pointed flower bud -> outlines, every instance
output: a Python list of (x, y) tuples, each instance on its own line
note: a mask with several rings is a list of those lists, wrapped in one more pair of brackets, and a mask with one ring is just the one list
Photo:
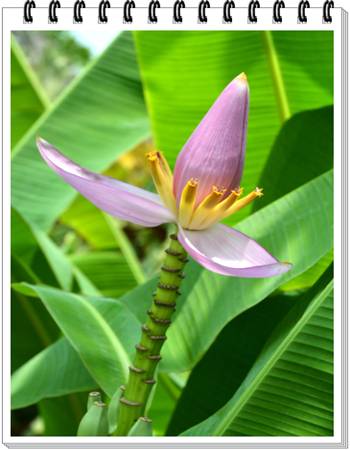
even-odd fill
[(243, 167), (245, 154), (246, 134), (249, 104), (249, 90), (246, 76), (243, 72), (233, 80), (224, 90), (196, 128), (188, 140), (177, 158), (174, 175), (174, 192), (179, 205), (182, 192), (189, 180), (194, 179), (198, 180), (196, 203), (199, 204), (206, 196), (212, 192), (213, 187), (225, 191), (227, 196), (233, 190), (239, 188)]

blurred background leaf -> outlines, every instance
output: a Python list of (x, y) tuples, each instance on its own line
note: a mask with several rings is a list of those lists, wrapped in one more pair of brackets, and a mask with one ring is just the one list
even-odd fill
[(40, 85), (36, 75), (27, 61), (20, 47), (13, 38), (11, 45), (11, 121), (12, 125), (11, 130), (11, 150), (30, 127), (41, 115), (49, 105), (45, 92)]
[(82, 68), (91, 60), (92, 54), (88, 47), (75, 39), (72, 34), (66, 31), (14, 31), (13, 35), (25, 54), (32, 69), (35, 73), (47, 96), (52, 102), (62, 91), (79, 73)]
[(42, 229), (47, 230), (76, 196), (75, 191), (55, 175), (40, 158), (35, 142), (35, 137), (39, 135), (51, 142), (67, 155), (87, 167), (97, 171), (107, 168), (120, 154), (130, 149), (149, 135), (148, 119), (144, 103), (141, 83), (135, 57), (133, 39), (127, 32), (120, 35), (103, 54), (92, 63), (80, 77), (65, 90), (49, 111), (37, 121), (20, 144), (13, 150), (12, 171), (12, 203), (26, 219), (34, 223)]
[(40, 402), (39, 407), (40, 414), (44, 423), (44, 436), (75, 436), (78, 425), (86, 410), (86, 394), (79, 395), (75, 394), (52, 399), (46, 399)]
[(74, 255), (72, 258), (73, 263), (89, 278), (100, 291), (103, 296), (110, 297), (119, 297), (134, 287), (135, 287), (136, 283), (135, 279), (123, 256), (115, 252), (108, 252), (90, 252)]

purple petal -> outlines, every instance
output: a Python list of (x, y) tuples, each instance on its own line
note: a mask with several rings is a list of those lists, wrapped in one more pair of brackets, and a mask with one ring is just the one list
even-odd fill
[(192, 134), (180, 153), (177, 159), (174, 174), (174, 191), (178, 201), (182, 191), (187, 182), (192, 178), (198, 179), (197, 204), (207, 195), (211, 192), (213, 184), (220, 189), (225, 188), (229, 191), (239, 187), (244, 163), (247, 121), (249, 105), (249, 90), (245, 75), (241, 74), (232, 81), (221, 94)]
[(78, 165), (63, 155), (55, 148), (44, 140), (39, 138), (37, 144), (41, 155), (48, 165), (68, 183), (99, 208), (111, 215), (130, 222), (147, 227), (153, 227), (165, 223), (174, 222), (174, 215), (163, 205), (159, 196), (155, 194), (142, 189), (114, 179), (94, 173)]
[(221, 224), (217, 224), (208, 229), (200, 231), (193, 231), (180, 229), (179, 236), (179, 241), (194, 260), (209, 270), (224, 275), (253, 278), (268, 277), (281, 274), (288, 271), (292, 266), (290, 263), (282, 263), (277, 260), (255, 241), (242, 233), (236, 230)]

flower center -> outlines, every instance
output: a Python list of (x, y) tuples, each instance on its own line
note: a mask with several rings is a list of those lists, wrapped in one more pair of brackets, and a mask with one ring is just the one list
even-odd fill
[(212, 186), (212, 190), (196, 207), (196, 202), (197, 190), (200, 180), (192, 178), (187, 183), (183, 189), (178, 207), (173, 193), (173, 177), (169, 166), (166, 160), (160, 152), (151, 152), (146, 155), (149, 163), (153, 179), (158, 192), (167, 207), (173, 211), (177, 216), (179, 224), (184, 228), (192, 230), (200, 230), (208, 228), (218, 222), (233, 214), (249, 204), (256, 198), (264, 196), (261, 188), (257, 188), (246, 196), (242, 198), (243, 189), (232, 190), (227, 196), (225, 188), (220, 189), (216, 186)]

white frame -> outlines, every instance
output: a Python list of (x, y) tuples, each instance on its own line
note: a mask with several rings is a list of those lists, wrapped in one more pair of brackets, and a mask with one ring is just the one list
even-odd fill
[[(347, 147), (347, 14), (341, 7), (332, 9), (333, 22), (329, 24), (322, 23), (322, 7), (307, 9), (308, 23), (297, 24), (297, 7), (282, 9), (283, 22), (277, 25), (272, 22), (272, 1), (265, 1), (264, 6), (257, 10), (258, 24), (248, 24), (246, 4), (236, 1), (236, 8), (232, 11), (233, 19), (232, 24), (222, 24), (222, 1), (211, 0), (211, 7), (207, 12), (208, 20), (206, 24), (198, 23), (198, 1), (186, 0), (186, 8), (182, 10), (183, 24), (174, 24), (172, 18), (172, 0), (161, 0), (162, 7), (157, 10), (158, 23), (147, 23), (147, 1), (132, 11), (134, 20), (132, 24), (122, 24), (122, 4), (107, 11), (109, 19), (108, 24), (99, 24), (97, 20), (98, 0), (85, 0), (87, 8), (83, 10), (83, 24), (73, 24), (73, 2), (60, 0), (62, 7), (58, 12), (59, 19), (58, 24), (49, 24), (47, 13), (48, 0), (36, 1), (37, 7), (33, 12), (34, 22), (26, 25), (23, 21), (23, 2), (15, 0), (10, 6), (1, 0), (2, 18), (2, 126), (3, 240), (3, 308), (2, 313), (3, 335), (3, 420), (2, 437), (3, 444), (10, 448), (195, 448), (208, 448), (347, 448), (347, 416), (348, 408), (347, 385), (347, 338), (348, 326), (347, 303), (348, 290), (347, 281), (348, 268), (347, 227), (348, 186), (347, 181), (348, 168)], [(54, 437), (11, 437), (10, 432), (10, 369), (9, 365), (10, 337), (10, 266), (10, 123), (10, 35), (12, 30), (44, 30), (81, 29), (99, 32), (107, 27), (114, 27), (118, 23), (118, 30), (299, 30), (329, 30), (334, 32), (334, 178), (334, 207), (335, 297), (334, 364), (335, 368), (334, 383), (334, 437), (328, 437), (197, 437), (158, 437), (154, 438), (120, 437)]]

